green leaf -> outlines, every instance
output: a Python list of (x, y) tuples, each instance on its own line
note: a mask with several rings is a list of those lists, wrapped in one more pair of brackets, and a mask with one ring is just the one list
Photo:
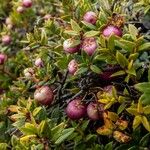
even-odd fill
[(84, 130), (86, 129), (89, 123), (89, 120), (84, 120), (86, 121), (82, 124), (81, 129)]
[(0, 150), (7, 150), (8, 146), (8, 144), (6, 143), (0, 143)]
[(142, 123), (146, 130), (148, 130), (150, 133), (150, 124), (148, 120), (145, 116), (142, 116)]
[(92, 71), (98, 74), (101, 73), (101, 69), (95, 65), (91, 65), (90, 68)]
[(79, 33), (75, 31), (71, 30), (65, 30), (64, 33), (71, 35), (75, 35), (73, 36), (79, 35)]
[(92, 37), (100, 34), (100, 32), (99, 31), (95, 31), (91, 30), (93, 31), (89, 31), (84, 34), (84, 37)]
[(46, 136), (46, 138), (49, 134), (50, 136), (50, 131), (49, 126), (46, 120), (44, 120), (39, 124), (38, 129), (38, 133), (41, 137)]
[(96, 28), (93, 24), (83, 21), (81, 21), (85, 26), (91, 29), (96, 29)]
[(137, 114), (138, 116), (137, 108), (130, 108), (132, 107), (125, 109), (131, 114), (136, 116)]
[(119, 71), (118, 71), (112, 74), (111, 77), (114, 77), (124, 75), (126, 74), (126, 72), (122, 70), (121, 70)]
[(150, 42), (146, 43), (145, 43), (141, 45), (138, 47), (138, 51), (149, 50), (150, 50)]
[(110, 143), (106, 144), (104, 150), (113, 150), (113, 142), (108, 142)]
[(134, 85), (134, 87), (138, 90), (142, 92), (149, 92), (150, 94), (150, 82), (142, 82), (144, 83), (139, 83)]
[(23, 127), (19, 130), (22, 130), (20, 131), (27, 135), (30, 135), (37, 134), (37, 129), (34, 125), (30, 123), (26, 123), (25, 126), (26, 127)]
[(115, 39), (116, 39), (114, 35), (111, 35), (108, 40), (108, 47), (110, 50), (114, 50), (115, 46)]
[(37, 114), (42, 110), (42, 107), (36, 107), (33, 111), (33, 113), (32, 113), (34, 117), (38, 115)]
[(150, 133), (148, 133), (144, 136), (143, 136), (139, 143), (140, 146), (145, 147), (149, 145), (150, 137)]
[(60, 137), (62, 131), (64, 130), (65, 124), (63, 121), (62, 123), (61, 123), (53, 128), (51, 130), (52, 139), (50, 140), (55, 141)]
[(144, 115), (145, 114), (150, 114), (150, 105), (146, 106), (143, 108)]
[(11, 145), (15, 147), (17, 144), (19, 140), (17, 136), (13, 135), (12, 134), (11, 141)]
[(134, 25), (130, 24), (129, 25), (129, 32), (134, 40), (138, 39), (137, 38), (138, 32), (138, 30)]
[(121, 112), (122, 114), (122, 110), (123, 112), (126, 107), (128, 105), (124, 103), (122, 103), (119, 107), (117, 111), (118, 116)]
[(88, 68), (86, 67), (82, 67), (78, 69), (76, 73), (77, 75), (82, 74), (88, 71)]
[(64, 141), (73, 133), (75, 129), (73, 128), (67, 128), (69, 129), (64, 129), (62, 132), (60, 137), (56, 140), (55, 144), (58, 145), (62, 143)]
[(123, 49), (124, 50), (129, 51), (127, 52), (132, 52), (135, 46), (136, 46), (134, 42), (129, 41), (121, 39), (122, 40), (115, 40), (115, 45)]
[(123, 68), (127, 67), (129, 62), (128, 61), (126, 57), (121, 53), (118, 51), (117, 50), (116, 57), (116, 58), (120, 66)]
[(139, 100), (141, 101), (143, 105), (150, 105), (150, 97), (149, 99), (150, 95), (150, 92), (144, 92), (146, 93), (142, 94)]
[(127, 73), (131, 75), (136, 76), (136, 71), (134, 67), (129, 68), (131, 69), (126, 70), (126, 74)]
[(80, 27), (75, 21), (71, 19), (71, 26), (73, 30), (79, 33), (82, 29)]

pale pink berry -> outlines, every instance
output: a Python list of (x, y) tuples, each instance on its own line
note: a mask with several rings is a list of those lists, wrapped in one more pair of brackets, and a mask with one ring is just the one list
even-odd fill
[(43, 18), (45, 19), (43, 20), (47, 20), (51, 19), (52, 16), (50, 14), (46, 14)]
[(111, 26), (107, 26), (102, 32), (102, 33), (105, 37), (109, 37), (111, 35), (115, 35), (121, 37), (122, 35), (122, 30), (119, 28), (115, 26), (109, 25)]
[(77, 64), (76, 59), (75, 61), (74, 59), (70, 61), (68, 65), (68, 70), (70, 74), (74, 75), (78, 68), (78, 62)]
[(12, 26), (12, 21), (10, 17), (7, 17), (5, 21), (6, 26), (7, 25), (11, 24)]
[(83, 17), (83, 19), (84, 21), (92, 24), (95, 25), (97, 20), (97, 16), (95, 12), (89, 11), (88, 12), (87, 11)]
[(100, 120), (98, 119), (102, 118), (102, 114), (104, 110), (104, 108), (102, 104), (94, 102), (90, 102), (88, 106), (87, 107), (87, 113), (88, 117), (92, 120)]
[(78, 52), (80, 49), (80, 44), (78, 44), (74, 46), (75, 40), (73, 39), (69, 39), (65, 40), (63, 44), (63, 49), (66, 51), (64, 52), (72, 53), (70, 54)]
[(30, 0), (22, 0), (22, 6), (26, 8), (30, 8), (32, 5), (32, 1)]
[(82, 49), (90, 56), (94, 54), (96, 50), (98, 45), (97, 44), (96, 39), (92, 37), (88, 38), (85, 38), (82, 43)]
[(17, 9), (18, 14), (19, 13), (23, 13), (25, 10), (25, 8), (21, 6), (18, 6)]
[(34, 72), (33, 68), (26, 68), (24, 71), (24, 73), (25, 77), (29, 78), (33, 77), (34, 73)]
[(53, 92), (51, 88), (47, 86), (43, 86), (37, 89), (36, 90), (34, 94), (34, 99), (39, 103), (43, 105), (50, 105), (52, 102), (54, 98), (54, 96)]
[(9, 45), (10, 44), (12, 40), (10, 36), (11, 35), (3, 35), (2, 38), (2, 43), (5, 45)]
[(35, 66), (40, 67), (44, 67), (44, 66), (43, 62), (41, 58), (37, 58), (35, 61)]
[(5, 60), (6, 62), (7, 56), (5, 54), (0, 54), (0, 65), (4, 64)]

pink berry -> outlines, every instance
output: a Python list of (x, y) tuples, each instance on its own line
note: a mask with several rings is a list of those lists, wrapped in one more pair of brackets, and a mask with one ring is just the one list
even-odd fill
[(37, 89), (36, 90), (34, 94), (34, 99), (39, 103), (43, 105), (50, 105), (52, 102), (54, 98), (54, 96), (53, 92), (51, 88), (47, 86), (43, 86)]
[(97, 16), (95, 12), (89, 11), (88, 13), (87, 11), (83, 17), (83, 19), (84, 21), (92, 24), (95, 25), (97, 20)]
[(30, 8), (32, 5), (32, 1), (30, 0), (22, 0), (22, 6), (26, 8)]
[(26, 68), (24, 71), (24, 73), (25, 77), (29, 78), (33, 77), (34, 73), (35, 73), (33, 69), (34, 68)]
[(5, 54), (0, 54), (0, 65), (4, 64), (5, 60), (6, 62), (7, 56)]
[(112, 96), (113, 88), (113, 86), (111, 85), (107, 85), (109, 86), (105, 86), (103, 90), (106, 94), (107, 92), (107, 95)]
[(109, 25), (111, 26), (107, 26), (103, 31), (102, 34), (106, 37), (108, 37), (113, 34), (118, 36), (121, 37), (122, 35), (122, 30), (119, 28), (115, 26)]
[(66, 111), (67, 116), (71, 119), (73, 120), (77, 120), (80, 119), (86, 115), (86, 105), (83, 104), (80, 99), (75, 99), (70, 102), (69, 103), (67, 106)]
[(80, 48), (79, 49), (80, 45), (81, 44), (78, 44), (74, 46), (71, 46), (74, 44), (75, 40), (73, 39), (69, 39), (65, 40), (63, 44), (63, 49), (64, 47), (65, 52), (72, 53), (70, 54), (78, 52)]
[(40, 67), (40, 68), (43, 67), (44, 67), (44, 66), (43, 62), (41, 58), (37, 58), (35, 61), (35, 66)]
[(23, 13), (25, 10), (25, 8), (21, 6), (20, 5), (17, 9), (18, 14), (19, 13)]
[(5, 21), (6, 26), (7, 25), (12, 24), (12, 22), (11, 18), (7, 17)]
[(46, 14), (43, 18), (45, 19), (43, 20), (47, 20), (51, 19), (52, 16), (50, 14)]
[(70, 74), (74, 75), (78, 68), (78, 62), (77, 64), (76, 59), (75, 61), (74, 59), (70, 61), (68, 65), (68, 70)]
[(94, 54), (97, 48), (97, 43), (95, 38), (91, 37), (89, 38), (85, 38), (82, 43), (82, 49), (90, 56)]
[(102, 117), (102, 113), (104, 110), (104, 109), (102, 104), (98, 104), (94, 102), (90, 102), (88, 106), (87, 107), (87, 113), (88, 117), (92, 120), (98, 120)]
[(10, 35), (3, 35), (2, 38), (2, 43), (5, 45), (9, 45), (10, 44), (12, 39), (11, 39)]

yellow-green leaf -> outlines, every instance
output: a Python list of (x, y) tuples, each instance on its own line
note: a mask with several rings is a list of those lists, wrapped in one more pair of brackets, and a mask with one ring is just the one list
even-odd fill
[(137, 109), (135, 108), (127, 108), (126, 110), (131, 114), (136, 116), (137, 115), (138, 115)]
[(126, 57), (121, 53), (118, 51), (117, 50), (116, 57), (116, 58), (120, 66), (123, 68), (127, 67), (129, 62), (128, 61)]
[(149, 123), (147, 118), (144, 116), (142, 116), (142, 123), (146, 130), (148, 130), (150, 133), (150, 123)]
[(100, 32), (99, 31), (95, 31), (91, 30), (93, 31), (89, 31), (84, 34), (85, 37), (93, 37), (100, 34)]
[(141, 116), (139, 115), (135, 117), (133, 121), (133, 129), (135, 130), (141, 123)]
[(71, 18), (71, 26), (74, 31), (79, 32), (82, 30), (78, 24), (73, 20)]
[(139, 100), (137, 109), (138, 113), (143, 113), (143, 109), (141, 101), (140, 102)]
[(150, 105), (149, 105), (145, 107), (143, 109), (144, 114), (150, 114)]

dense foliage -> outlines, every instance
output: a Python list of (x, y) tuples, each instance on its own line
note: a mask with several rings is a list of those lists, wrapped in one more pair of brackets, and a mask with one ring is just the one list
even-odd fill
[(150, 0), (0, 0), (0, 34), (1, 38), (0, 49), (0, 150), (49, 150), (53, 149), (58, 150), (77, 150), (81, 149), (96, 150), (150, 150), (150, 144), (150, 51)]

